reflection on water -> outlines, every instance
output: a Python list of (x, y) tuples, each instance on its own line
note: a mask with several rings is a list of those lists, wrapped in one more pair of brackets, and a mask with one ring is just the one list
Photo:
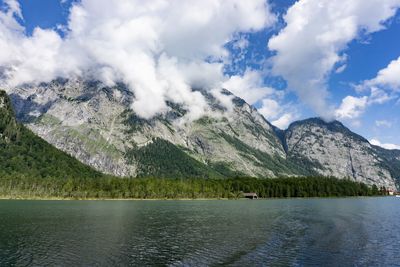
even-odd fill
[(223, 266), (331, 266), (400, 266), (400, 233), (398, 225), (400, 217), (400, 198), (382, 198), (313, 199), (218, 201), (0, 201), (0, 266), (14, 265), (19, 266), (114, 266), (118, 265)]

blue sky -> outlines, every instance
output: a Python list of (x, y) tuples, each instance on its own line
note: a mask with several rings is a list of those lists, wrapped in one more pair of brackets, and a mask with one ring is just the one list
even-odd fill
[[(326, 1), (326, 6), (320, 7), (317, 0), (314, 4), (304, 4), (290, 0), (277, 0), (265, 2), (269, 11), (259, 14), (265, 17), (261, 24), (255, 22), (247, 28), (245, 19), (238, 17), (238, 26), (227, 31), (221, 29), (220, 35), (226, 35), (231, 39), (219, 44), (230, 53), (229, 57), (221, 56), (220, 51), (210, 55), (209, 60), (216, 69), (222, 61), (224, 78), (238, 77), (223, 84), (231, 87), (233, 91), (248, 100), (254, 95), (253, 103), (270, 121), (275, 122), (283, 128), (292, 120), (316, 116), (323, 116), (338, 119), (354, 131), (375, 142), (379, 142), (389, 148), (400, 144), (400, 108), (398, 80), (387, 82), (388, 78), (376, 79), (378, 73), (400, 57), (400, 13), (398, 9), (400, 5), (397, 0), (387, 0), (388, 9), (383, 9), (381, 2), (372, 0), (369, 6), (361, 1)], [(84, 9), (100, 12), (88, 3), (82, 4), (78, 1), (38, 0), (19, 0), (22, 16), (12, 15), (22, 27), (26, 38), (33, 37), (35, 28), (50, 29), (57, 33), (62, 40), (50, 39), (58, 44), (70, 33), (67, 28), (73, 2)], [(355, 6), (349, 13), (339, 13), (330, 19), (324, 17), (324, 9), (338, 10), (341, 5)], [(184, 53), (173, 51), (169, 53), (183, 62), (193, 53), (209, 51), (207, 47), (200, 51), (187, 51), (183, 48)], [(303, 15), (311, 25), (305, 25), (304, 30), (296, 31)], [(249, 91), (234, 88), (247, 85), (255, 90)], [(318, 44), (314, 34), (327, 37)], [(9, 9), (4, 0), (0, 0), (4, 13)], [(358, 29), (353, 33), (347, 33), (352, 26)], [(324, 71), (319, 74), (318, 63)], [(327, 65), (323, 65), (328, 59), (333, 61)], [(357, 15), (359, 19), (349, 20)], [(107, 2), (99, 1), (99, 5)], [(289, 9), (291, 14), (285, 15)], [(260, 5), (254, 5), (258, 10)], [(325, 49), (331, 52), (325, 54)], [(320, 11), (314, 10), (321, 7)]]

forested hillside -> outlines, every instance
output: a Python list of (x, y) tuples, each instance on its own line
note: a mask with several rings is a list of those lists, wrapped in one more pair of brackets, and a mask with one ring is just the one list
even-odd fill
[(20, 123), (16, 122), (10, 101), (5, 92), (0, 91), (0, 176), (11, 176), (15, 175), (33, 178), (56, 177), (59, 179), (84, 177), (91, 178), (103, 176), (102, 174), (87, 166), (70, 156), (54, 147), (33, 133)]
[[(354, 133), (338, 121), (325, 121), (319, 118), (314, 118), (293, 122), (286, 131), (278, 129), (269, 122), (252, 106), (230, 92), (221, 88), (218, 98), (207, 90), (199, 88), (192, 90), (204, 99), (211, 112), (193, 121), (186, 119), (187, 108), (178, 103), (167, 102), (168, 111), (148, 119), (141, 118), (131, 107), (133, 96), (127, 85), (120, 83), (113, 86), (109, 86), (99, 81), (77, 77), (69, 79), (58, 79), (47, 83), (35, 84), (28, 84), (23, 87), (6, 88), (15, 108), (17, 120), (48, 142), (85, 164), (105, 174), (122, 177), (193, 178), (201, 179), (243, 177), (272, 178), (291, 176), (329, 176), (366, 183), (370, 186), (374, 184), (395, 190), (400, 178), (400, 157), (394, 152), (374, 147), (364, 138)], [(220, 97), (230, 99), (228, 107), (223, 102)]]
[[(346, 196), (377, 195), (386, 194), (386, 189), (346, 180), (322, 177), (284, 178), (266, 179), (271, 177), (255, 178), (246, 178), (240, 172), (232, 172), (223, 165), (207, 165), (193, 158), (187, 154), (179, 147), (167, 141), (155, 138), (147, 145), (130, 150), (126, 155), (128, 159), (137, 162), (138, 177), (156, 177), (154, 178), (123, 178), (104, 175), (83, 164), (74, 158), (57, 149), (33, 133), (15, 120), (14, 113), (9, 99), (5, 93), (0, 90), (0, 197), (17, 198), (76, 198), (80, 199), (95, 198), (142, 198), (146, 199), (165, 198), (171, 199), (180, 198), (240, 198), (243, 192), (255, 192), (261, 197), (313, 197)], [(258, 152), (258, 160), (265, 160), (265, 164), (275, 164), (274, 167), (285, 168), (280, 162), (275, 162), (265, 155)], [(248, 148), (240, 143), (241, 147)]]

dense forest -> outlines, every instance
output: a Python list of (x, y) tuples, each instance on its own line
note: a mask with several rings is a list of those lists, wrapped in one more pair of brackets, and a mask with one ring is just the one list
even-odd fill
[(351, 181), (325, 177), (291, 178), (260, 179), (250, 178), (218, 179), (171, 179), (149, 178), (130, 178), (124, 179), (113, 177), (62, 179), (49, 177), (45, 178), (35, 178), (23, 176), (5, 176), (0, 179), (0, 196), (11, 198), (60, 198), (83, 199), (97, 198), (118, 199), (178, 199), (187, 198), (191, 199), (208, 198), (227, 198), (232, 199), (241, 198), (243, 192), (255, 192), (261, 198), (312, 197), (368, 196), (383, 195), (387, 194), (385, 188), (370, 187), (364, 184)]
[[(386, 189), (373, 187), (347, 180), (341, 180), (323, 177), (266, 179), (245, 178), (239, 173), (229, 172), (225, 166), (208, 166), (193, 159), (177, 147), (166, 141), (156, 139), (149, 145), (143, 148), (133, 150), (127, 153), (127, 158), (138, 162), (139, 178), (121, 178), (108, 176), (96, 171), (56, 148), (37, 136), (24, 126), (16, 121), (11, 105), (10, 100), (4, 92), (0, 91), (0, 197), (11, 198), (68, 198), (77, 199), (100, 198), (168, 199), (187, 198), (193, 199), (200, 198), (241, 198), (243, 192), (254, 192), (263, 198), (288, 197), (319, 197), (342, 196), (366, 196), (386, 194)], [(283, 168), (281, 163), (268, 161), (264, 154), (256, 154), (260, 159), (264, 159), (264, 164), (275, 164), (271, 167)], [(243, 149), (249, 150), (245, 145), (234, 140), (230, 140)], [(149, 175), (158, 178), (149, 178)]]
[(136, 162), (137, 166), (137, 173), (138, 177), (147, 177), (149, 176), (161, 178), (183, 178), (187, 177), (198, 178), (222, 178), (225, 176), (213, 168), (205, 164), (200, 162), (188, 155), (179, 147), (165, 140), (154, 138), (149, 144), (143, 147), (136, 147), (130, 150), (126, 153), (126, 157), (129, 162)]

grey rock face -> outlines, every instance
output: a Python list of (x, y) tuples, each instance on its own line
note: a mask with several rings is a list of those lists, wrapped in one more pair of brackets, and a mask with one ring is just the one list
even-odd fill
[(123, 149), (129, 145), (125, 141), (123, 133), (124, 129), (123, 125), (118, 123), (120, 114), (124, 109), (123, 104), (127, 94), (120, 88), (120, 94), (114, 96), (113, 92), (107, 91), (98, 83), (91, 83), (78, 80), (71, 80), (67, 81), (55, 81), (51, 83), (37, 86), (29, 86), (13, 89), (8, 92), (13, 101), (16, 113), (18, 119), (23, 122), (32, 130), (51, 144), (75, 157), (84, 163), (104, 172), (122, 176), (127, 176), (134, 172), (135, 166), (126, 165), (123, 155)]
[(232, 170), (249, 176), (262, 177), (275, 177), (281, 175), (306, 175), (302, 170), (306, 164), (316, 173), (344, 178), (390, 188), (394, 188), (396, 178), (400, 178), (400, 154), (393, 154), (370, 145), (367, 140), (351, 132), (339, 122), (326, 123), (319, 119), (313, 119), (294, 123), (285, 131), (278, 131), (257, 112), (254, 108), (225, 90), (221, 92), (232, 99), (233, 105), (230, 110), (226, 108), (210, 92), (200, 91), (210, 105), (210, 113), (195, 121), (186, 121), (182, 120), (186, 111), (177, 104), (169, 103), (170, 112), (147, 121), (137, 117), (130, 108), (134, 95), (122, 83), (110, 88), (99, 82), (76, 80), (57, 80), (50, 83), (6, 89), (12, 99), (18, 119), (45, 140), (87, 164), (103, 172), (120, 176), (136, 176), (138, 167), (136, 163), (126, 159), (126, 154), (129, 150), (142, 147), (151, 143), (154, 138), (164, 139), (181, 148), (190, 156), (207, 165), (222, 164)]
[(122, 85), (108, 87), (98, 82), (87, 82), (78, 79), (74, 80), (60, 80), (36, 86), (32, 85), (7, 90), (13, 101), (18, 119), (23, 122), (32, 130), (51, 144), (75, 157), (81, 161), (103, 172), (121, 176), (136, 176), (136, 166), (125, 159), (125, 153), (130, 149), (147, 145), (154, 138), (161, 138), (186, 149), (189, 155), (204, 163), (212, 164), (221, 162), (231, 168), (251, 176), (275, 176), (274, 172), (260, 166), (220, 135), (224, 134), (234, 137), (250, 147), (266, 153), (271, 156), (285, 158), (285, 153), (270, 124), (252, 107), (240, 99), (234, 99), (238, 103), (229, 111), (224, 110), (217, 99), (207, 92), (202, 92), (212, 108), (211, 114), (193, 122), (184, 122), (180, 120), (185, 111), (181, 110), (179, 106), (171, 104), (171, 113), (149, 120), (144, 120), (136, 117), (129, 107), (133, 97), (132, 93)]
[(323, 175), (347, 178), (356, 181), (383, 186), (394, 189), (395, 187), (395, 178), (385, 166), (385, 159), (379, 155), (374, 147), (370, 145), (368, 141), (361, 137), (353, 133), (340, 123), (336, 121), (327, 123), (320, 119), (311, 119), (303, 121), (296, 122), (291, 125), (285, 134), (288, 156), (304, 158), (316, 163), (314, 170)]

